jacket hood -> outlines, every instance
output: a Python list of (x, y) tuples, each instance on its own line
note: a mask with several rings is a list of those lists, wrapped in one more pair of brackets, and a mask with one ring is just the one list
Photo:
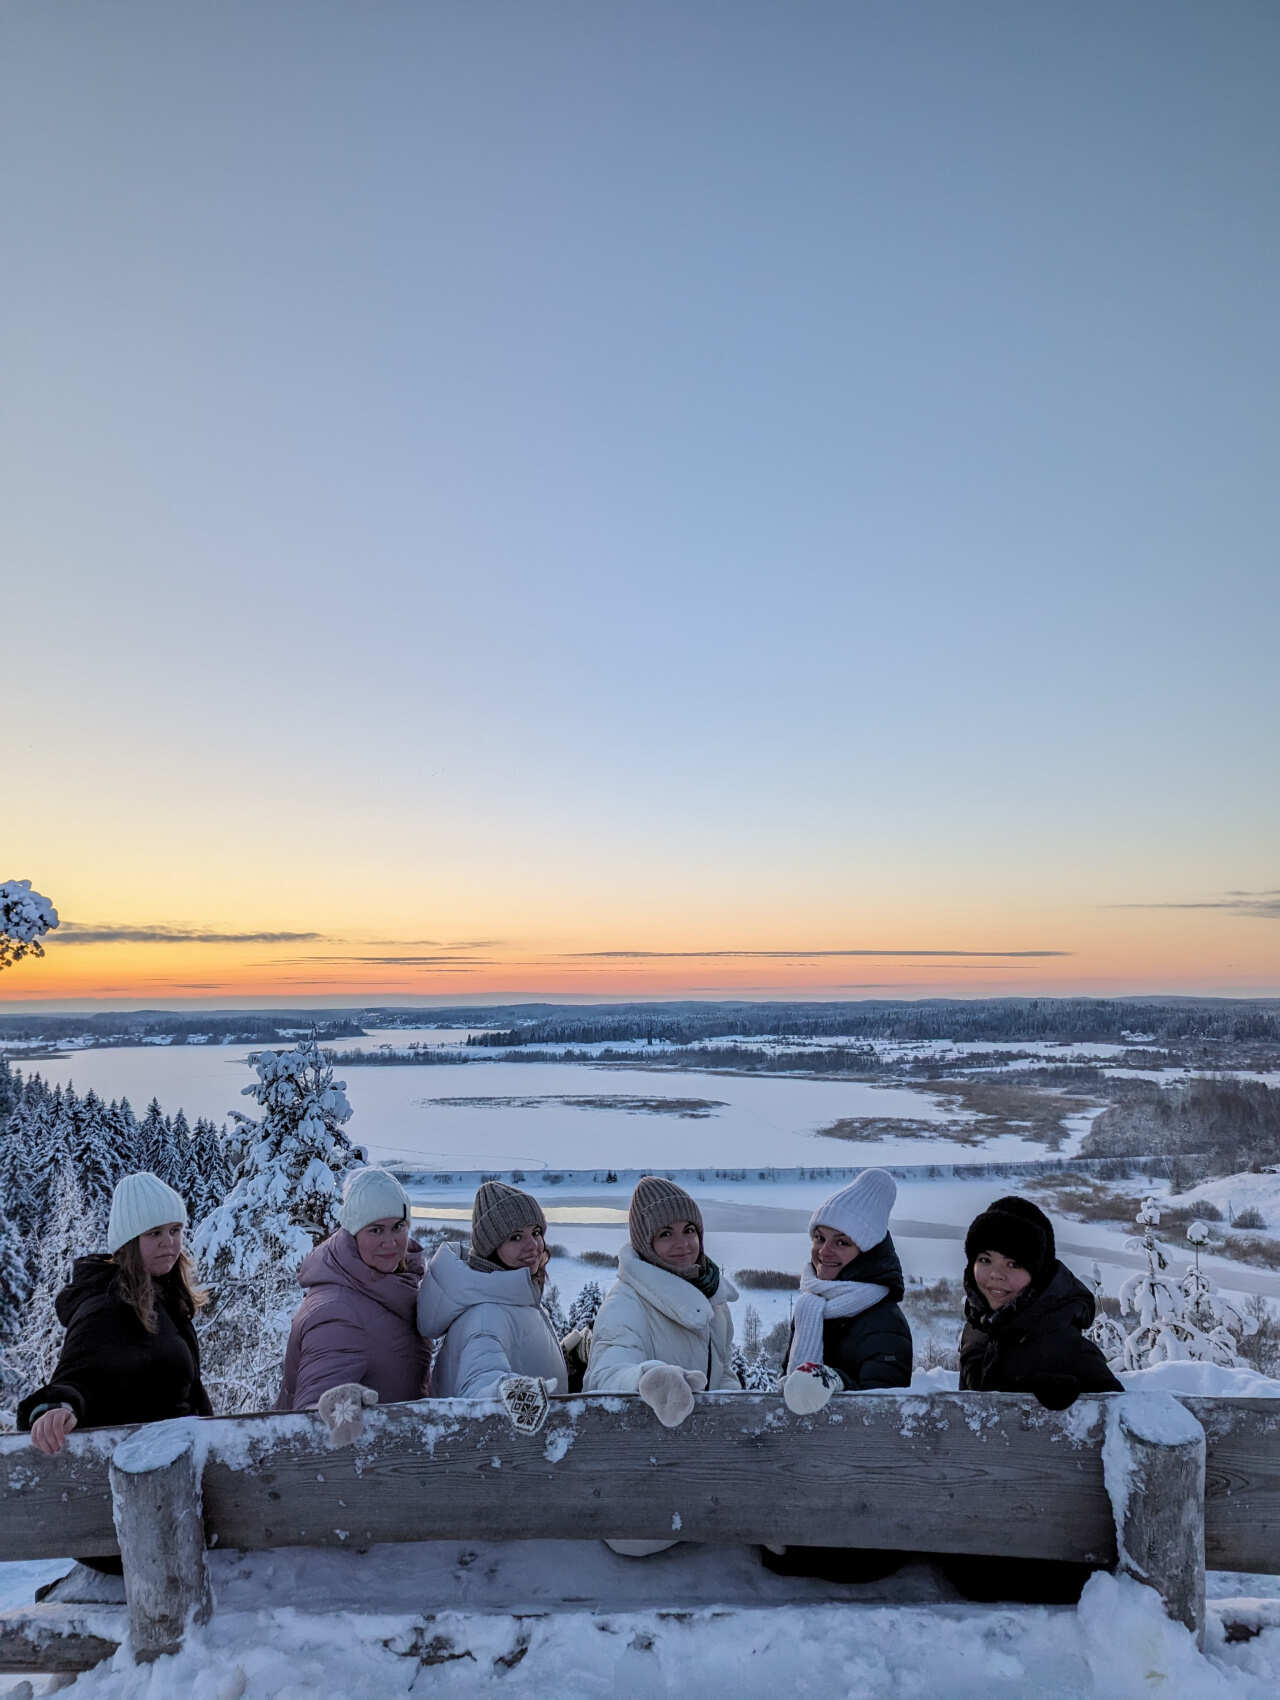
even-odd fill
[(117, 1273), (116, 1267), (110, 1256), (103, 1252), (80, 1257), (75, 1260), (70, 1281), (58, 1294), (55, 1301), (55, 1313), (65, 1328), (85, 1304), (109, 1295)]
[(705, 1327), (709, 1324), (716, 1308), (735, 1302), (740, 1295), (722, 1271), (714, 1300), (707, 1299), (690, 1280), (640, 1258), (630, 1245), (622, 1245), (618, 1255), (618, 1280), (637, 1292), (643, 1301), (680, 1326), (693, 1329)]
[(340, 1230), (318, 1245), (303, 1259), (298, 1271), (298, 1281), (308, 1294), (323, 1287), (337, 1287), (357, 1291), (373, 1299), (398, 1317), (412, 1319), (424, 1266), (422, 1248), (410, 1239), (406, 1254), (406, 1268), (403, 1272), (385, 1273), (373, 1269), (361, 1260), (355, 1240), (345, 1229)]
[(498, 1304), (521, 1307), (539, 1306), (540, 1296), (528, 1269), (479, 1271), (467, 1261), (458, 1242), (446, 1241), (436, 1249), (427, 1267), (418, 1296), (418, 1326), (422, 1334), (431, 1337), (442, 1336), (464, 1311), (480, 1304)]
[(965, 1273), (966, 1317), (975, 1326), (990, 1334), (1012, 1326), (1031, 1333), (1051, 1327), (1074, 1327), (1082, 1332), (1092, 1324), (1097, 1309), (1093, 1293), (1060, 1261), (1054, 1261), (1047, 1283), (1040, 1287), (1029, 1287), (995, 1313), (991, 1313), (969, 1270)]
[(905, 1288), (901, 1264), (890, 1234), (886, 1233), (879, 1243), (851, 1260), (840, 1273), (837, 1279), (885, 1286), (890, 1299), (899, 1302), (904, 1298)]

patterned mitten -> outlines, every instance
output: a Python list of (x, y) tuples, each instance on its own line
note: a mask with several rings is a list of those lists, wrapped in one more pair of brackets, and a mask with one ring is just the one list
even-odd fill
[(326, 1390), (317, 1401), (317, 1412), (327, 1426), (330, 1445), (339, 1447), (351, 1444), (360, 1433), (363, 1425), (363, 1408), (375, 1406), (378, 1402), (378, 1393), (357, 1383), (346, 1383)]
[(694, 1401), (689, 1382), (689, 1373), (670, 1365), (659, 1364), (645, 1371), (640, 1378), (637, 1389), (640, 1397), (653, 1411), (663, 1425), (670, 1428), (678, 1426), (694, 1409)]
[(812, 1362), (801, 1365), (787, 1375), (783, 1383), (784, 1402), (793, 1413), (800, 1415), (813, 1414), (825, 1407), (833, 1393), (841, 1389), (844, 1383), (837, 1372), (821, 1364)]
[(530, 1434), (537, 1433), (545, 1421), (549, 1409), (548, 1396), (556, 1387), (556, 1381), (519, 1375), (511, 1375), (503, 1378), (498, 1385), (498, 1393), (514, 1428), (519, 1432)]

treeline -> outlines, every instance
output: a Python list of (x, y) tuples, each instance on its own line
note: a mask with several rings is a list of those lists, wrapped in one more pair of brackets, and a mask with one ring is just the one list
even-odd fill
[(1153, 1149), (1171, 1157), (1190, 1152), (1191, 1176), (1183, 1185), (1211, 1176), (1256, 1171), (1280, 1163), (1280, 1090), (1259, 1082), (1219, 1078), (1200, 1078), (1162, 1088), (1134, 1081), (1125, 1101), (1108, 1109), (1096, 1118), (1081, 1149), (1085, 1156), (1125, 1156)]
[(154, 1098), (140, 1120), (127, 1099), (104, 1101), (92, 1090), (82, 1096), (69, 1087), (51, 1087), (37, 1074), (24, 1079), (0, 1059), (0, 1379), (9, 1386), (37, 1383), (51, 1366), (43, 1361), (62, 1332), (52, 1307), (76, 1256), (104, 1244), (112, 1189), (124, 1174), (141, 1170), (153, 1171), (185, 1197), (192, 1222), (220, 1203), (229, 1183), (231, 1148), (222, 1131), (204, 1117), (191, 1126), (181, 1110), (167, 1116)]
[(50, 1046), (74, 1040), (88, 1040), (93, 1048), (158, 1043), (258, 1044), (291, 1043), (314, 1030), (320, 1040), (364, 1036), (364, 1027), (348, 1012), (280, 1011), (171, 1012), (153, 1011), (65, 1014), (42, 1012), (0, 1015), (0, 1049), (7, 1042), (42, 1042)]
[(473, 1049), (535, 1044), (585, 1045), (624, 1041), (681, 1044), (724, 1037), (811, 1039), (827, 1037), (882, 1039), (908, 1043), (935, 1040), (969, 1041), (1126, 1043), (1138, 1035), (1155, 1042), (1280, 1043), (1280, 1004), (1273, 1000), (1109, 1000), (1047, 998), (805, 1004), (623, 1005), (567, 1010), (472, 1036), (464, 1042)]

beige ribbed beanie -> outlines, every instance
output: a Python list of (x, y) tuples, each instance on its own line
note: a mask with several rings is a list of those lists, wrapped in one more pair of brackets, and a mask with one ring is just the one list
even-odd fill
[(472, 1221), (472, 1249), (475, 1254), (486, 1259), (492, 1259), (497, 1248), (507, 1237), (523, 1228), (539, 1226), (545, 1234), (547, 1224), (543, 1209), (532, 1195), (499, 1181), (487, 1181), (482, 1183), (475, 1196)]
[(676, 1222), (692, 1221), (696, 1224), (700, 1239), (703, 1235), (703, 1219), (697, 1203), (682, 1187), (664, 1177), (644, 1176), (636, 1185), (629, 1209), (629, 1233), (631, 1246), (638, 1256), (647, 1261), (653, 1262), (652, 1239), (659, 1230)]

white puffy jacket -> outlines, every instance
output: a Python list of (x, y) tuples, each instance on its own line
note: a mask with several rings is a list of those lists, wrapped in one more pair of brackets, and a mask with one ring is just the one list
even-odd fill
[(714, 1300), (709, 1300), (687, 1279), (642, 1260), (628, 1244), (620, 1250), (618, 1278), (606, 1296), (593, 1325), (590, 1357), (583, 1392), (636, 1393), (642, 1373), (660, 1363), (706, 1374), (708, 1390), (740, 1387), (730, 1366), (733, 1330), (729, 1304), (739, 1296), (723, 1273)]
[(438, 1246), (425, 1271), (418, 1296), (418, 1330), (424, 1335), (444, 1339), (432, 1369), (432, 1395), (472, 1398), (495, 1398), (499, 1381), (510, 1374), (547, 1378), (561, 1394), (567, 1391), (567, 1370), (556, 1334), (541, 1305), (539, 1294), (527, 1269), (488, 1272), (472, 1269), (454, 1241)]

